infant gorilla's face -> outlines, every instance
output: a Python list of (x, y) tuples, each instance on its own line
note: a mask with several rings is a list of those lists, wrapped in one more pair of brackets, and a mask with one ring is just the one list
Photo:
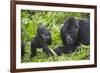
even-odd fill
[(45, 26), (41, 26), (38, 28), (38, 32), (37, 30), (39, 37), (43, 40), (41, 41), (45, 42), (50, 45), (52, 41), (50, 32), (49, 31)]
[(42, 39), (46, 42), (48, 42), (49, 39), (51, 39), (51, 36), (49, 32), (46, 32), (41, 34)]

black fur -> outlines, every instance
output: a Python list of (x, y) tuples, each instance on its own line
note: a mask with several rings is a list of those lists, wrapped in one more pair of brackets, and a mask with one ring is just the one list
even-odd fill
[(48, 47), (48, 45), (51, 45), (52, 41), (51, 34), (47, 28), (45, 26), (41, 25), (40, 25), (37, 30), (37, 34), (33, 39), (32, 37), (31, 44), (31, 57), (34, 57), (37, 53), (37, 48), (42, 48), (45, 53), (49, 56), (53, 56), (54, 55)]
[(86, 20), (80, 20), (79, 23), (80, 26), (79, 31), (79, 40), (78, 38), (79, 42), (79, 43), (86, 45), (89, 45), (90, 43), (90, 20), (88, 19), (84, 19)]
[(71, 17), (67, 19), (64, 23), (64, 24), (61, 29), (61, 37), (63, 44), (63, 46), (59, 47), (58, 48), (54, 50), (58, 55), (61, 55), (62, 53), (66, 54), (67, 53), (71, 53), (75, 51), (77, 47), (80, 43), (85, 45), (89, 45), (90, 43), (90, 21), (88, 19), (82, 20), (75, 19), (74, 17)]
[(23, 42), (21, 42), (21, 57), (23, 57), (25, 52), (25, 43)]

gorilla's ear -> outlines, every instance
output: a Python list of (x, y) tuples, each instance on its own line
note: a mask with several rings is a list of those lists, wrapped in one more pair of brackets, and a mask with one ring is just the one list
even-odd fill
[(47, 41), (48, 45), (51, 45), (52, 41), (52, 39), (50, 39)]
[(52, 44), (52, 39), (50, 36), (50, 40), (49, 38), (47, 42), (49, 46), (50, 45)]

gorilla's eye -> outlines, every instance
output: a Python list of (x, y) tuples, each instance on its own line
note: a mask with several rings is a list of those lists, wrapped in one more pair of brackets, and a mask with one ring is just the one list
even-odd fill
[(48, 34), (44, 34), (45, 37), (50, 36)]

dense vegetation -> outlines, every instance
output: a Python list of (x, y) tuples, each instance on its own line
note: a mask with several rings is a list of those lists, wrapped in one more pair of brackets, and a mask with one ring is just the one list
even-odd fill
[(37, 27), (38, 27), (40, 22), (42, 22), (50, 31), (52, 35), (52, 39), (53, 39), (52, 45), (49, 46), (50, 49), (54, 49), (57, 48), (57, 47), (62, 45), (62, 42), (60, 36), (60, 29), (65, 19), (66, 19), (71, 16), (74, 16), (78, 18), (79, 19), (85, 18), (89, 18), (89, 13), (85, 13), (73, 12), (59, 12), (51, 11), (53, 12), (49, 11), (42, 11), (26, 10), (21, 10), (21, 41), (24, 41), (26, 45), (25, 50), (25, 55), (22, 57), (21, 62), (26, 62), (24, 63), (31, 62), (44, 62), (57, 61), (72, 60), (84, 60), (89, 59), (90, 53), (90, 46), (85, 46), (83, 45), (79, 46), (75, 52), (70, 54), (64, 54), (60, 56), (56, 56), (56, 53), (54, 57), (49, 57), (44, 53), (43, 53), (42, 49), (37, 49), (37, 53), (38, 52), (36, 56), (34, 58), (30, 59), (30, 44), (32, 37), (34, 37), (36, 35), (37, 31)]

